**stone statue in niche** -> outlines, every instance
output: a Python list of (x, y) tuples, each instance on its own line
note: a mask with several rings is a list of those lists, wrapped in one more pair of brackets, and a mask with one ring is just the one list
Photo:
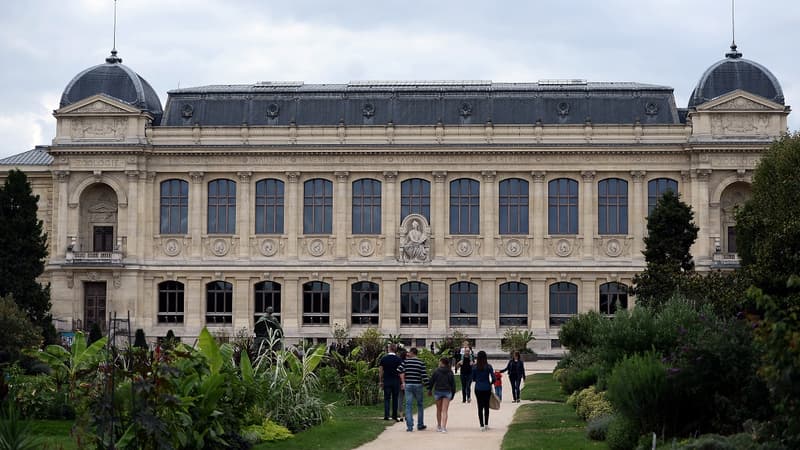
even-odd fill
[(417, 214), (411, 214), (404, 219), (400, 228), (400, 260), (403, 262), (412, 262), (421, 263), (430, 261), (430, 228), (427, 221), (424, 216)]

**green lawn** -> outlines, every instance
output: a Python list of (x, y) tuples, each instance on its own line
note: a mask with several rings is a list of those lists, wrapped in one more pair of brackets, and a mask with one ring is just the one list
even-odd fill
[(79, 449), (74, 438), (69, 434), (74, 421), (68, 420), (32, 420), (31, 427), (34, 433), (42, 439), (42, 450), (68, 450)]
[(573, 408), (565, 404), (566, 396), (561, 392), (559, 384), (552, 379), (552, 374), (534, 374), (526, 378), (526, 382), (521, 394), (522, 400), (533, 400), (555, 402), (523, 405), (518, 409), (502, 443), (502, 450), (545, 449), (608, 449), (607, 445), (603, 442), (592, 441), (587, 438), (585, 430), (586, 423), (577, 417)]

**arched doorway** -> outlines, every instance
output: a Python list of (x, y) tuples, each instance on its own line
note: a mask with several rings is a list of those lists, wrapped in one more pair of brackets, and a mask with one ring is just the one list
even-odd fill
[(117, 195), (111, 187), (101, 182), (90, 186), (81, 193), (80, 200), (79, 239), (81, 251), (85, 252), (100, 253), (113, 252), (115, 248), (118, 229), (118, 204)]
[(720, 199), (720, 246), (719, 251), (729, 258), (735, 257), (737, 253), (736, 238), (736, 225), (735, 218), (736, 210), (746, 202), (751, 196), (751, 192), (750, 185), (745, 182), (735, 182), (726, 187), (722, 193)]

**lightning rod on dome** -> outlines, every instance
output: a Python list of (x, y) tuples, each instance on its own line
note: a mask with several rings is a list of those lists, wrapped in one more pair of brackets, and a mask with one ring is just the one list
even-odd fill
[(117, 0), (114, 0), (113, 28), (112, 47), (110, 56), (106, 58), (106, 62), (110, 64), (121, 63), (123, 59), (117, 56), (116, 43), (116, 34), (117, 12)]
[(725, 54), (726, 57), (734, 59), (742, 57), (742, 53), (737, 50), (737, 46), (735, 42), (735, 0), (731, 0), (731, 18), (732, 38), (732, 42), (730, 47), (731, 51)]

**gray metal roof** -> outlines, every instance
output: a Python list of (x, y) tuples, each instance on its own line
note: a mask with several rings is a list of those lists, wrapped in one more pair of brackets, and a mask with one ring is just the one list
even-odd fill
[(99, 93), (105, 94), (152, 114), (156, 125), (160, 122), (163, 111), (161, 103), (155, 91), (146, 80), (131, 69), (121, 63), (122, 59), (116, 56), (116, 51), (112, 51), (112, 55), (106, 59), (106, 63), (91, 67), (81, 72), (72, 79), (63, 92), (59, 107), (63, 107)]
[(45, 146), (38, 146), (33, 149), (28, 151), (0, 159), (0, 165), (20, 166), (25, 165), (40, 165), (44, 166), (49, 165), (53, 162), (53, 157), (48, 152), (49, 147)]
[(268, 125), (360, 125), (384, 125), (391, 122), (396, 125), (460, 125), (483, 124), (490, 120), (493, 124), (532, 124), (540, 120), (543, 124), (584, 124), (587, 120), (599, 124), (668, 124), (681, 123), (671, 87), (625, 82), (588, 82), (584, 80), (545, 80), (527, 83), (497, 83), (481, 80), (457, 80), (453, 81), (356, 81), (345, 84), (306, 84), (302, 82), (262, 82), (250, 85), (217, 85), (169, 90), (162, 126), (190, 126), (197, 124), (209, 126)]
[(742, 54), (736, 50), (736, 44), (732, 44), (730, 52), (726, 53), (726, 58), (717, 62), (704, 72), (690, 97), (688, 105), (691, 108), (738, 89), (755, 94), (780, 104), (785, 104), (782, 89), (776, 77), (765, 67), (753, 61), (741, 58)]

